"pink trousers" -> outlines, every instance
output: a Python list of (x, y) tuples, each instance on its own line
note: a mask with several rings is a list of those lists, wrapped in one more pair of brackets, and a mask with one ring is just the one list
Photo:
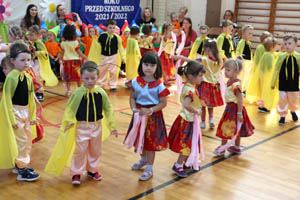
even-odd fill
[(99, 77), (97, 83), (97, 85), (101, 86), (103, 88), (107, 80), (108, 74), (109, 72), (109, 79), (108, 83), (110, 88), (117, 88), (118, 77), (117, 72), (118, 67), (117, 64), (117, 54), (111, 56), (107, 56), (101, 55), (101, 57), (99, 67)]
[(297, 110), (298, 106), (299, 95), (299, 91), (295, 92), (289, 92), (279, 91), (279, 102), (277, 106), (277, 110), (281, 117), (285, 117), (287, 114), (289, 109), (291, 112), (295, 112)]

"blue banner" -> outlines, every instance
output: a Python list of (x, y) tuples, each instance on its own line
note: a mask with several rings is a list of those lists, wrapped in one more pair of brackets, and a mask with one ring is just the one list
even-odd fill
[(133, 19), (139, 24), (141, 11), (140, 6), (140, 0), (84, 0), (80, 1), (76, 0), (72, 0), (72, 12), (78, 12), (83, 22), (87, 24), (97, 25), (101, 24), (106, 25), (106, 21), (109, 19), (115, 19), (120, 29), (124, 23), (124, 20), (128, 20), (129, 25)]

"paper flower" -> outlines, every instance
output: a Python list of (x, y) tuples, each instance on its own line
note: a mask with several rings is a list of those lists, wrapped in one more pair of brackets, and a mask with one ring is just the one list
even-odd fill
[(41, 0), (43, 1), (39, 4), (43, 10), (41, 11), (43, 19), (47, 20), (49, 22), (55, 21), (57, 15), (56, 14), (56, 9), (57, 5), (62, 4), (64, 3), (60, 0)]
[(9, 16), (11, 15), (11, 11), (12, 11), (10, 7), (8, 7), (12, 4), (9, 2), (4, 1), (6, 0), (0, 0), (0, 20), (3, 24), (4, 18), (4, 16)]

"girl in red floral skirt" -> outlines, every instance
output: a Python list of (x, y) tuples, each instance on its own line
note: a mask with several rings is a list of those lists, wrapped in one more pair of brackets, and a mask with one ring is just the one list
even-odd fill
[(76, 27), (73, 25), (66, 25), (63, 31), (63, 35), (64, 41), (62, 41), (60, 45), (62, 50), (60, 53), (60, 59), (63, 58), (63, 74), (62, 79), (65, 86), (66, 91), (66, 95), (69, 96), (71, 95), (70, 84), (70, 82), (77, 82), (78, 87), (80, 87), (80, 70), (82, 62), (82, 58), (86, 59), (87, 61), (87, 57), (80, 51), (80, 44), (76, 39)]
[(209, 118), (209, 127), (212, 128), (216, 126), (213, 119), (213, 108), (218, 106), (222, 106), (224, 104), (220, 88), (219, 77), (220, 71), (223, 63), (219, 56), (219, 52), (216, 41), (210, 39), (205, 41), (204, 46), (204, 50), (205, 56), (202, 57), (202, 63), (206, 70), (206, 72), (203, 77), (203, 81), (197, 87), (201, 99), (205, 101), (206, 107), (202, 107), (202, 110), (200, 127), (204, 129), (205, 128), (206, 108), (208, 108)]
[[(195, 114), (200, 114), (201, 110), (200, 108), (203, 104), (199, 98), (199, 94), (195, 86), (201, 83), (203, 74), (205, 73), (204, 67), (198, 62), (194, 61), (190, 61), (187, 65), (183, 67), (179, 67), (177, 72), (180, 76), (185, 75), (186, 79), (186, 84), (183, 86), (180, 98), (180, 102), (181, 102), (183, 106), (178, 116), (172, 126), (168, 137), (169, 143), (169, 148), (174, 152), (178, 153), (179, 155), (177, 162), (173, 166), (172, 170), (180, 177), (186, 177), (187, 175), (185, 169), (189, 169), (186, 165), (188, 158), (192, 151), (192, 139), (194, 134), (194, 120)], [(197, 144), (199, 145), (200, 139), (198, 138)]]
[[(242, 69), (242, 61), (237, 59), (229, 59), (225, 64), (225, 76), (229, 79), (227, 85), (225, 93), (225, 97), (226, 107), (218, 126), (216, 136), (222, 139), (221, 145), (215, 149), (213, 153), (218, 156), (224, 155), (226, 150), (233, 153), (241, 153), (240, 146), (240, 137), (246, 137), (251, 136), (254, 132), (254, 127), (250, 121), (246, 110), (243, 104), (242, 94), (241, 87), (241, 81), (237, 77), (239, 73)], [(226, 144), (229, 139), (233, 139), (230, 143)], [(229, 147), (234, 141), (235, 145)]]
[(146, 168), (138, 179), (144, 181), (150, 179), (153, 175), (152, 167), (154, 162), (155, 152), (164, 150), (168, 148), (167, 134), (164, 120), (162, 110), (167, 104), (167, 97), (170, 93), (169, 91), (160, 80), (162, 73), (162, 67), (158, 56), (153, 52), (145, 53), (140, 62), (138, 69), (138, 77), (129, 82), (129, 85), (131, 89), (130, 98), (130, 105), (134, 115), (129, 126), (128, 132), (126, 137), (124, 143), (128, 148), (135, 146), (135, 152), (141, 154), (141, 159), (131, 167), (134, 170), (139, 170), (146, 165)]

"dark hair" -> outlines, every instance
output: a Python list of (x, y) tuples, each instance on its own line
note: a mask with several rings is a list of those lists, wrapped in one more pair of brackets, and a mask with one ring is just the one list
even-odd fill
[(80, 70), (80, 72), (81, 76), (84, 72), (85, 71), (92, 72), (97, 71), (97, 75), (99, 75), (99, 71), (98, 67), (96, 63), (92, 61), (87, 61), (83, 63)]
[(37, 25), (33, 25), (27, 30), (30, 32), (37, 33), (35, 34), (40, 34), (39, 30), (40, 32), (40, 27)]
[(196, 61), (189, 61), (185, 66), (181, 66), (179, 67), (177, 72), (180, 76), (185, 75), (187, 78), (187, 75), (197, 76), (200, 73), (205, 73), (206, 71), (202, 64)]
[(146, 24), (145, 25), (144, 24), (142, 28), (142, 32), (144, 35), (148, 35), (152, 33), (152, 25), (150, 24)]
[(235, 21), (235, 16), (233, 12), (234, 11), (228, 10), (227, 10), (224, 12), (223, 19), (225, 19), (226, 12), (229, 12), (230, 13), (232, 17), (231, 21)]
[(58, 19), (60, 17), (58, 11), (59, 7), (64, 6), (62, 4), (58, 4), (56, 8), (56, 12)]
[(218, 64), (222, 63), (221, 62), (221, 61), (218, 48), (216, 41), (211, 39), (209, 39), (205, 41), (204, 44), (203, 48), (206, 49), (206, 48), (210, 49), (213, 55), (214, 59), (216, 59)]
[(36, 25), (40, 26), (41, 24), (40, 20), (38, 16), (38, 12), (34, 19), (34, 22), (33, 23), (31, 22), (30, 9), (34, 7), (38, 8), (37, 7), (37, 6), (33, 4), (29, 4), (31, 5), (28, 5), (25, 16), (24, 15), (25, 27), (28, 28), (32, 26), (32, 25)]
[(134, 27), (131, 27), (130, 31), (130, 35), (136, 35), (140, 33), (140, 29), (136, 26), (132, 26)]
[(191, 18), (187, 17), (184, 17), (183, 22), (184, 20), (188, 21), (191, 25), (189, 29), (188, 36), (191, 36), (192, 34), (192, 22)]
[(68, 41), (71, 41), (76, 39), (76, 27), (73, 25), (66, 25), (63, 31), (63, 38)]
[(238, 71), (239, 72), (242, 70), (243, 66), (242, 60), (235, 58), (231, 58), (225, 62), (224, 66), (225, 68), (227, 67), (231, 67)]
[(17, 41), (19, 42), (15, 42), (10, 46), (9, 51), (9, 57), (14, 59), (21, 53), (26, 53), (31, 54), (31, 52), (29, 50), (28, 46), (23, 42)]
[(16, 40), (20, 39), (19, 40), (23, 39), (24, 35), (24, 33), (22, 29), (18, 26), (12, 26), (12, 27), (8, 29), (8, 34), (15, 38)]
[(154, 74), (154, 77), (156, 80), (161, 78), (162, 76), (162, 68), (160, 58), (153, 52), (146, 52), (142, 57), (140, 61), (140, 63), (138, 67), (138, 72), (139, 76), (144, 76), (144, 74), (142, 66), (143, 63), (147, 63), (156, 64), (157, 66), (156, 70)]
[(297, 43), (298, 39), (296, 35), (294, 34), (286, 34), (288, 35), (284, 35), (283, 40), (284, 41), (288, 41), (286, 40), (292, 39), (296, 42), (294, 43)]
[(109, 19), (108, 21), (107, 19), (106, 26), (113, 25), (117, 25), (116, 21), (113, 19)]
[(1, 65), (2, 67), (6, 65), (7, 65), (11, 68), (15, 67), (14, 66), (11, 62), (10, 60), (10, 56), (8, 55), (6, 55), (1, 61)]

